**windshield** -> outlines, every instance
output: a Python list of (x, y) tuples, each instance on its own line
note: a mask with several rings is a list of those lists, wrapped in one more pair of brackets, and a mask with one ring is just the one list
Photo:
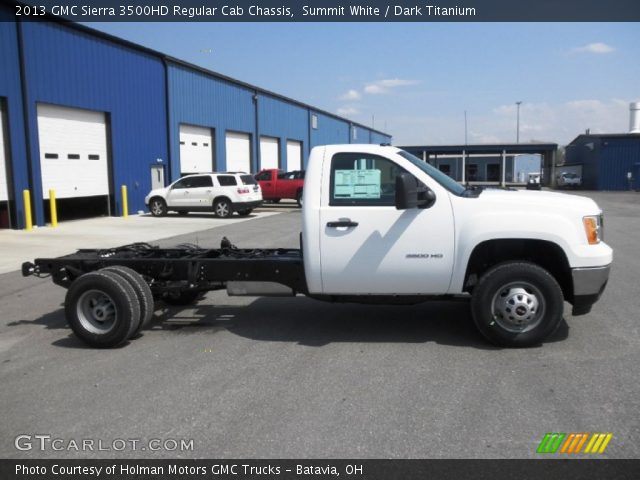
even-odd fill
[(447, 190), (457, 195), (462, 195), (466, 188), (447, 175), (426, 162), (407, 152), (402, 150), (397, 153), (409, 161), (427, 174)]

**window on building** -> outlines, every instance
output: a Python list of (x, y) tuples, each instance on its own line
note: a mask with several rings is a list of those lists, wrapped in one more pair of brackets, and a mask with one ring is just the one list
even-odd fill
[(52, 153), (45, 153), (44, 157), (46, 158), (44, 159), (57, 159), (59, 158), (58, 154)]
[(73, 160), (78, 160), (80, 159), (80, 155), (78, 154), (68, 154), (67, 157), (68, 159)]
[(89, 160), (99, 160), (100, 158), (100, 156), (96, 154), (89, 154), (88, 157)]
[(318, 119), (317, 115), (313, 114), (312, 113), (311, 120), (311, 125), (313, 129), (318, 129)]
[(357, 140), (357, 128), (354, 126), (352, 126), (352, 138), (353, 140)]
[(500, 180), (500, 165), (498, 164), (488, 164), (487, 167), (487, 181), (496, 182)]
[(477, 181), (478, 168), (478, 164), (467, 164), (465, 167), (465, 180), (468, 182), (473, 181)]
[(448, 164), (442, 164), (438, 166), (439, 170), (449, 176), (451, 176), (451, 166)]

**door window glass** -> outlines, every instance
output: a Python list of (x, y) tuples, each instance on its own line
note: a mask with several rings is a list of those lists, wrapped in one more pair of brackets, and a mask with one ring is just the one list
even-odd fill
[(221, 187), (222, 186), (233, 186), (237, 185), (237, 182), (235, 177), (230, 175), (218, 175), (217, 179)]
[(348, 153), (340, 153), (333, 156), (331, 163), (330, 205), (335, 206), (395, 206), (395, 186), (396, 176), (406, 171), (390, 160), (386, 158), (370, 154)]

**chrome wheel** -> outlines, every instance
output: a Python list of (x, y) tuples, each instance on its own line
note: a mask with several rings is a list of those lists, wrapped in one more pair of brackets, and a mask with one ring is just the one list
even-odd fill
[(492, 312), (493, 320), (502, 328), (510, 332), (517, 333), (522, 333), (533, 329), (540, 324), (544, 316), (545, 310), (545, 300), (539, 289), (527, 282), (516, 282), (505, 285), (498, 289), (492, 300)]
[(103, 334), (112, 330), (116, 324), (117, 316), (117, 311), (113, 300), (103, 292), (98, 290), (88, 290), (81, 295), (77, 303), (77, 316), (84, 329), (92, 333), (99, 334)]
[(218, 217), (224, 218), (229, 216), (230, 214), (230, 207), (228, 203), (223, 201), (216, 203), (215, 208), (215, 212)]
[(153, 200), (150, 205), (150, 209), (152, 214), (155, 216), (162, 216), (165, 212), (165, 206), (163, 201), (159, 200)]

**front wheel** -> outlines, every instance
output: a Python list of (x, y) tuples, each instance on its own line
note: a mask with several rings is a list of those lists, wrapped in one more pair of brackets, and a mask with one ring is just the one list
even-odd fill
[(526, 347), (539, 344), (557, 329), (562, 319), (563, 311), (563, 296), (561, 288), (555, 278), (547, 271), (536, 264), (525, 262), (506, 262), (495, 266), (483, 275), (474, 290), (471, 303), (472, 314), (476, 326), (483, 336), (496, 345), (511, 347)]
[(297, 194), (296, 199), (298, 206), (298, 207), (302, 208), (303, 206), (303, 192), (301, 189)]
[(165, 216), (167, 213), (167, 206), (165, 201), (161, 198), (152, 198), (149, 204), (149, 208), (152, 215), (158, 217)]

